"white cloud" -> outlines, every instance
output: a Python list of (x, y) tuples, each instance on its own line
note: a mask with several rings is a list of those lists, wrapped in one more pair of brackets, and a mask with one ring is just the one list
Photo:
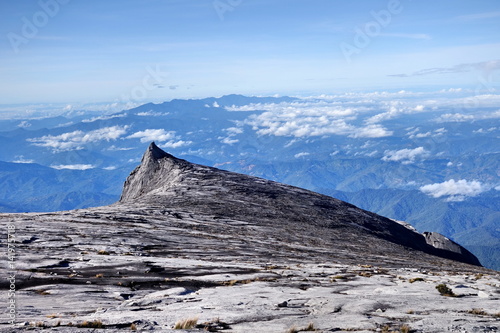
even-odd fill
[(436, 134), (437, 135), (443, 135), (448, 132), (445, 128), (441, 128), (437, 129), (434, 131)]
[(449, 113), (447, 114), (442, 115), (435, 120), (438, 122), (465, 122), (469, 121), (474, 120), (475, 117), (472, 115), (467, 115), (458, 113), (454, 113), (454, 114)]
[(262, 113), (249, 116), (244, 123), (251, 126), (260, 135), (266, 135), (300, 137), (305, 137), (331, 135), (342, 135), (359, 138), (372, 138), (383, 137), (392, 135), (392, 132), (379, 125), (370, 124), (360, 128), (348, 123), (356, 119), (359, 113), (367, 110), (367, 106), (351, 107), (344, 107), (337, 105), (339, 101), (333, 102), (321, 100), (319, 101), (306, 101), (260, 104), (250, 104), (245, 106), (226, 108), (231, 111), (262, 111)]
[(85, 119), (81, 121), (84, 123), (88, 123), (93, 122), (100, 120), (109, 120), (109, 119), (125, 117), (127, 115), (125, 114), (118, 114), (118, 115), (100, 116), (93, 117), (89, 119)]
[(237, 139), (231, 139), (231, 137), (226, 137), (221, 140), (221, 142), (225, 144), (232, 145), (240, 141)]
[(105, 167), (102, 169), (111, 171), (113, 170), (115, 170), (118, 168), (115, 166), (108, 166), (110, 167)]
[(66, 127), (71, 125), (75, 123), (73, 122), (70, 121), (70, 122), (60, 124), (56, 126), (55, 127), (55, 128)]
[(431, 132), (427, 132), (425, 133), (418, 133), (414, 135), (412, 135), (409, 137), (410, 139), (417, 138), (424, 138), (432, 136), (432, 133)]
[(393, 151), (385, 151), (382, 160), (385, 161), (391, 161), (400, 162), (404, 164), (409, 164), (414, 162), (418, 158), (424, 158), (428, 156), (428, 152), (422, 147), (420, 147), (413, 149), (405, 149)]
[(425, 106), (421, 104), (414, 106), (413, 106), (399, 100), (395, 101), (391, 101), (380, 104), (388, 109), (386, 111), (372, 116), (365, 120), (366, 123), (371, 124), (377, 123), (388, 120), (393, 119), (405, 114), (411, 114), (426, 111)]
[(230, 134), (236, 135), (237, 134), (241, 134), (243, 133), (243, 129), (239, 127), (231, 127), (224, 130)]
[(175, 131), (166, 131), (163, 129), (145, 129), (147, 130), (136, 132), (126, 138), (130, 139), (135, 138), (139, 138), (141, 142), (142, 143), (154, 141), (163, 142), (174, 139), (176, 137), (175, 135)]
[(167, 131), (163, 129), (145, 129), (147, 130), (136, 132), (126, 138), (131, 139), (136, 138), (140, 139), (141, 143), (149, 142), (153, 141), (160, 142), (163, 142), (157, 146), (163, 148), (177, 148), (185, 146), (192, 144), (192, 141), (187, 141), (181, 140), (180, 136), (177, 136), (175, 131)]
[(407, 135), (410, 136), (415, 134), (419, 132), (420, 130), (420, 128), (419, 127), (415, 128), (413, 127), (409, 127), (411, 128), (407, 128), (405, 129), (410, 132), (407, 132)]
[(108, 127), (86, 132), (79, 130), (54, 136), (52, 135), (47, 135), (42, 137), (26, 139), (28, 142), (32, 142), (36, 146), (51, 148), (55, 151), (62, 151), (83, 149), (84, 145), (101, 141), (107, 141), (116, 140), (122, 136), (127, 132), (129, 126), (111, 126), (113, 127)]
[(311, 154), (307, 152), (300, 152), (302, 153), (298, 153), (293, 156), (296, 158), (298, 158), (308, 156)]
[(436, 137), (444, 135), (447, 131), (445, 128), (441, 128), (437, 129), (432, 132), (430, 131), (424, 133), (420, 133), (419, 134), (420, 128), (416, 127), (418, 128), (409, 128), (406, 130), (411, 130), (405, 134), (408, 135), (409, 139), (432, 137)]
[(357, 138), (377, 138), (390, 136), (394, 133), (393, 132), (388, 130), (382, 126), (378, 124), (372, 124), (367, 126), (358, 128), (355, 130), (353, 134), (349, 135), (350, 137)]
[(218, 101), (214, 101), (213, 106), (213, 107), (218, 108), (221, 106), (216, 102)]
[(17, 127), (22, 128), (27, 128), (31, 127), (31, 123), (30, 123), (27, 121), (21, 121), (17, 126)]
[(456, 181), (453, 179), (440, 183), (436, 183), (427, 185), (420, 187), (420, 191), (426, 194), (435, 198), (439, 198), (444, 196), (448, 197), (446, 201), (463, 201), (467, 197), (471, 197), (476, 196), (486, 191), (490, 190), (490, 187), (485, 185), (480, 182), (475, 180), (471, 181), (463, 180), (463, 179)]
[(192, 141), (185, 141), (181, 140), (177, 141), (171, 140), (166, 143), (159, 146), (162, 148), (178, 148), (186, 146), (192, 144)]
[(446, 93), (458, 93), (463, 91), (463, 89), (461, 88), (451, 88), (447, 89), (443, 89), (439, 92)]
[[(500, 110), (490, 112), (476, 112), (473, 114), (454, 113), (450, 113), (444, 114), (433, 120), (439, 122), (472, 122), (476, 120), (496, 119), (500, 118)], [(499, 102), (500, 104), (500, 99)]]
[(33, 159), (25, 159), (23, 155), (20, 156), (16, 156), (16, 160), (12, 161), (12, 163), (27, 164), (35, 163)]
[(114, 145), (113, 145), (109, 147), (105, 150), (112, 151), (127, 151), (132, 150), (135, 148), (129, 147), (117, 147)]
[(135, 114), (138, 116), (152, 117), (161, 116), (165, 116), (169, 114), (167, 111), (167, 113), (155, 112), (152, 110), (150, 110), (146, 112), (140, 112)]
[(481, 129), (473, 131), (473, 133), (489, 133), (493, 132), (497, 130), (497, 127), (492, 127), (488, 129), (479, 128)]
[(86, 170), (95, 168), (95, 166), (88, 164), (74, 164), (70, 165), (52, 165), (49, 167), (60, 170), (64, 169), (75, 170)]

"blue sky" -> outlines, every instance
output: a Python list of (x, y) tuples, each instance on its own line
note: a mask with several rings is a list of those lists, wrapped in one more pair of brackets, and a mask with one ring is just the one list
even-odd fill
[(121, 101), (162, 101), (177, 98), (206, 97), (234, 93), (262, 95), (301, 95), (330, 94), (353, 91), (408, 90), (431, 90), (441, 88), (477, 87), (485, 79), (498, 88), (500, 61), (500, 2), (496, 0), (465, 1), (461, 0), (446, 0), (437, 2), (409, 0), (363, 0), (359, 1), (313, 0), (126, 0), (117, 1), (42, 0), (38, 1), (0, 1), (0, 104), (45, 103), (91, 103)]

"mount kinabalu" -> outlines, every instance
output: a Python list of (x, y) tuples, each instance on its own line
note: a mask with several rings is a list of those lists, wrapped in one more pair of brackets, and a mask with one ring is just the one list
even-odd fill
[[(64, 332), (86, 331), (99, 326), (110, 331), (129, 329), (169, 331), (179, 321), (190, 318), (195, 330), (242, 332), (283, 332), (294, 327), (296, 332), (310, 323), (319, 331), (355, 330), (360, 331), (397, 330), (406, 325), (416, 332), (470, 331), (487, 333), (498, 324), (500, 282), (496, 273), (480, 267), (478, 260), (465, 249), (436, 233), (418, 234), (409, 227), (333, 198), (279, 183), (190, 163), (167, 154), (152, 143), (144, 155), (141, 163), (126, 180), (120, 202), (110, 206), (56, 213), (1, 214), (2, 232), (13, 234), (17, 240), (15, 254), (15, 325), (4, 315), (0, 332), (22, 331), (29, 327)], [(435, 286), (446, 283), (459, 298), (452, 299), (439, 295)], [(0, 285), (2, 289), (13, 290), (6, 279)], [(2, 267), (5, 276), (9, 271)]]
[[(375, 244), (386, 240), (409, 248), (475, 265), (481, 265), (476, 257), (461, 246), (436, 233), (425, 233), (426, 237), (394, 221), (360, 209), (354, 206), (336, 199), (302, 189), (258, 178), (190, 163), (169, 155), (152, 143), (143, 157), (140, 167), (136, 168), (126, 180), (120, 203), (138, 203), (171, 207), (182, 207), (191, 211), (266, 225), (281, 225), (285, 231), (292, 226), (323, 228), (331, 232), (338, 247), (352, 247), (362, 240)], [(360, 249), (352, 254), (366, 255), (367, 249)], [(380, 244), (381, 249), (393, 247)]]

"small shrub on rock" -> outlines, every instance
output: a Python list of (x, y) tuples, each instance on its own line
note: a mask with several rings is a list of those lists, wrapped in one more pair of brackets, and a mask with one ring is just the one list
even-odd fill
[(440, 284), (435, 287), (442, 296), (452, 297), (456, 297), (456, 296), (450, 288), (445, 284)]

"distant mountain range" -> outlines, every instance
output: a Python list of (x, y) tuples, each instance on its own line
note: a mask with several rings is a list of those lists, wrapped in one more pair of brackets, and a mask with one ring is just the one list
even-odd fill
[(286, 183), (334, 196), (363, 208), (397, 220), (405, 220), (421, 231), (438, 231), (463, 245), (474, 253), (486, 267), (500, 269), (499, 191), (499, 138), (500, 125), (498, 107), (486, 107), (479, 109), (461, 109), (451, 100), (399, 94), (374, 96), (325, 96), (312, 98), (227, 96), (194, 100), (175, 100), (159, 104), (145, 104), (133, 109), (107, 114), (75, 110), (50, 117), (36, 119), (26, 118), (0, 120), (0, 212), (54, 211), (105, 205), (118, 200), (124, 180), (140, 161), (145, 145), (154, 140), (163, 149), (190, 161)]

